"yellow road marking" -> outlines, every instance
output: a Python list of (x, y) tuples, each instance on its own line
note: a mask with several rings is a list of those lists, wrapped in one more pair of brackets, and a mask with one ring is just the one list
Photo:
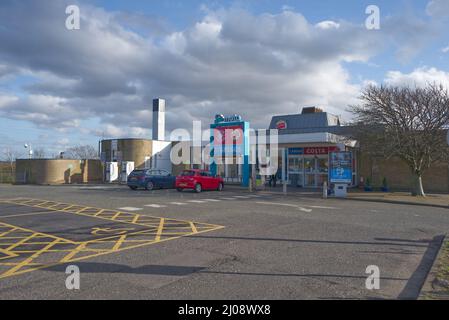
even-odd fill
[(0, 248), (0, 253), (2, 253), (6, 255), (8, 257), (4, 257), (0, 258), (0, 260), (7, 258), (15, 257), (19, 256), (16, 253), (10, 252), (6, 250)]
[(66, 262), (68, 261), (74, 256), (85, 248), (87, 244), (86, 242), (85, 242), (81, 244), (71, 252), (65, 256), (65, 257), (61, 259), (61, 262)]
[(159, 227), (158, 227), (155, 239), (156, 241), (160, 241), (164, 225), (165, 218), (161, 218), (160, 221)]
[(96, 217), (105, 211), (105, 209), (101, 209), (100, 211), (95, 214), (94, 213), (94, 217)]
[(24, 243), (29, 240), (30, 240), (38, 234), (36, 233), (34, 233), (29, 236), (25, 238), (24, 238), (18, 242), (17, 242), (14, 244), (10, 246), (6, 249), (4, 250), (9, 251), (10, 251)]
[(54, 241), (50, 243), (46, 246), (28, 258), (18, 264), (14, 267), (9, 270), (0, 276), (0, 278), (2, 277), (6, 277), (9, 275), (13, 274), (31, 262), (38, 257), (39, 257), (39, 255), (59, 242), (59, 239), (55, 239)]
[[(225, 227), (206, 223), (194, 223), (190, 221), (161, 218), (113, 210), (60, 203), (53, 201), (45, 201), (34, 199), (20, 199), (4, 201), (21, 206), (38, 207), (47, 203), (47, 209), (53, 212), (61, 212), (81, 215), (93, 218), (93, 213), (83, 212), (85, 210), (98, 210), (97, 214), (107, 212), (110, 218), (98, 217), (95, 218), (129, 224), (144, 226), (146, 229), (130, 233), (112, 235), (104, 238), (78, 242), (8, 224), (0, 221), (0, 230), (6, 227), (11, 229), (0, 234), (0, 241), (7, 239), (21, 239), (15, 243), (7, 243), (8, 248), (2, 250), (10, 254), (9, 248), (14, 249), (21, 245), (44, 244), (43, 248), (36, 250), (13, 250), (18, 257), (5, 257), (0, 260), (0, 267), (13, 267), (0, 275), (0, 279), (61, 264), (70, 261), (78, 261), (116, 252), (132, 249), (195, 234), (217, 230)], [(58, 260), (39, 264), (32, 261), (41, 255), (48, 258)], [(3, 237), (15, 231), (22, 233), (27, 232), (23, 237)], [(33, 254), (22, 261), (12, 262), (6, 259), (20, 259), (22, 254)], [(64, 253), (63, 258), (52, 258), (51, 253)], [(166, 232), (173, 228), (185, 229), (178, 232)], [(145, 224), (138, 221), (141, 217), (149, 221)], [(170, 223), (179, 226), (169, 228)], [(84, 252), (79, 257), (75, 257), (79, 252)], [(65, 211), (70, 207), (74, 211)], [(45, 238), (49, 241), (41, 240), (38, 238)], [(185, 225), (183, 228), (179, 227)]]
[(116, 243), (112, 249), (112, 251), (117, 251), (120, 247), (126, 238), (128, 236), (125, 234), (126, 235), (122, 235)]
[(54, 211), (44, 211), (42, 212), (29, 213), (23, 214), (19, 214), (3, 216), (0, 216), (0, 219), (5, 218), (18, 217), (23, 216), (27, 216), (38, 215), (45, 214), (54, 213)]
[(111, 219), (114, 220), (122, 213), (120, 211), (116, 213)]
[(2, 233), (1, 235), (0, 233), (0, 238), (1, 238), (8, 234), (17, 230), (20, 230), (16, 227), (14, 228), (13, 228), (9, 230), (6, 230), (8, 231)]
[(190, 222), (190, 225), (193, 233), (197, 233), (198, 232), (196, 227), (194, 223), (192, 222)]

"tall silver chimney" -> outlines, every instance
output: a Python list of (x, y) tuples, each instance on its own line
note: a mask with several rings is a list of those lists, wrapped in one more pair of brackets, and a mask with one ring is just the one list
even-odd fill
[(153, 99), (153, 119), (152, 138), (153, 140), (157, 140), (164, 141), (165, 139), (165, 101), (166, 100), (157, 98), (158, 99)]

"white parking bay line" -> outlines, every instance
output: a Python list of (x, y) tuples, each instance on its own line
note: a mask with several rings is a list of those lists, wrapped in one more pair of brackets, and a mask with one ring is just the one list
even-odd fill
[(222, 200), (214, 199), (202, 199), (203, 201), (214, 202), (219, 202)]
[(247, 196), (233, 196), (234, 198), (243, 199), (248, 199), (251, 197)]
[(331, 210), (340, 209), (335, 207), (319, 206), (313, 206), (307, 205), (307, 207), (319, 209), (329, 209)]
[(223, 200), (237, 200), (235, 198), (225, 197), (223, 197), (219, 199)]
[(183, 205), (187, 205), (187, 203), (179, 202), (170, 202), (170, 204), (181, 206)]
[(282, 203), (270, 202), (256, 202), (257, 204), (270, 205), (281, 206), (285, 206), (295, 208), (301, 211), (309, 213), (312, 212), (312, 209), (303, 208), (303, 207), (291, 204)]
[(193, 203), (204, 203), (207, 201), (195, 200), (189, 200), (186, 202)]
[(147, 205), (143, 205), (146, 207), (161, 208), (166, 207), (165, 205), (153, 204), (149, 204)]
[(143, 210), (143, 208), (129, 207), (120, 207), (122, 208), (118, 208), (118, 210), (127, 211), (134, 211)]

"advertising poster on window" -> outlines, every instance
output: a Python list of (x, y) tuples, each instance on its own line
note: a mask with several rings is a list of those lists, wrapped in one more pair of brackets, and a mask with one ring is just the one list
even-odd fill
[(348, 184), (352, 182), (352, 152), (330, 152), (329, 155), (329, 163), (330, 171), (329, 169), (330, 179), (330, 183), (348, 183)]

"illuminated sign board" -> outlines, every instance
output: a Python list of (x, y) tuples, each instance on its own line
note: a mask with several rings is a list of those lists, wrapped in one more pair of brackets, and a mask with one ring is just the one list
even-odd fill
[(219, 155), (220, 154), (227, 156), (238, 155), (242, 155), (243, 151), (243, 133), (244, 129), (243, 124), (238, 125), (218, 126), (213, 129), (214, 139), (214, 146), (215, 154)]
[(228, 115), (226, 116), (221, 114), (217, 114), (215, 117), (215, 124), (227, 122), (240, 122), (242, 121), (242, 117), (241, 116), (236, 114), (232, 115)]
[(331, 152), (329, 155), (329, 177), (330, 183), (352, 183), (352, 152)]

